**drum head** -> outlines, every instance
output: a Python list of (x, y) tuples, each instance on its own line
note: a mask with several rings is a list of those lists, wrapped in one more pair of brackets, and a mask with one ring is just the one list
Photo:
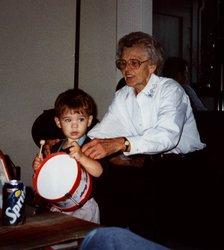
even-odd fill
[(76, 160), (65, 153), (59, 152), (50, 155), (46, 158), (38, 169), (36, 174), (36, 178), (34, 184), (39, 195), (46, 199), (51, 201), (58, 200), (64, 197), (73, 187), (78, 174), (78, 169)]

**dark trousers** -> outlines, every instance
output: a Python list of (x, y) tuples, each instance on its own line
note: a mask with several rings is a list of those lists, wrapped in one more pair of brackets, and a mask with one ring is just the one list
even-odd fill
[(215, 181), (211, 174), (211, 167), (212, 163), (207, 156), (206, 151), (196, 152), (183, 157), (177, 157), (173, 156), (163, 157), (158, 156), (152, 157), (146, 157), (143, 168), (134, 167), (111, 166), (110, 172), (107, 178), (103, 182), (98, 185), (97, 197), (101, 213), (101, 223), (108, 226), (115, 226), (128, 227), (134, 232), (144, 237), (158, 242), (165, 245), (175, 241), (185, 244), (196, 245), (204, 244), (209, 245), (208, 239), (212, 242), (217, 241), (218, 237), (218, 230), (214, 229), (214, 224), (222, 218), (215, 213), (214, 204), (218, 201), (214, 197), (215, 190), (218, 190), (214, 186)]

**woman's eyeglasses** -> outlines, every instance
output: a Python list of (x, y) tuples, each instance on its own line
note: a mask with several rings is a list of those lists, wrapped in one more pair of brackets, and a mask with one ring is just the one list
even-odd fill
[(120, 70), (124, 70), (127, 66), (128, 65), (131, 69), (135, 69), (135, 70), (139, 69), (139, 68), (141, 65), (142, 64), (150, 60), (148, 59), (144, 61), (142, 61), (142, 62), (137, 59), (131, 59), (127, 61), (123, 59), (117, 59), (116, 62), (116, 67)]

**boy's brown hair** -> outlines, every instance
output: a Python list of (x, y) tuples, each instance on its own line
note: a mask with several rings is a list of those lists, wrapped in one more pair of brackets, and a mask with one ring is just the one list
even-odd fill
[(55, 109), (55, 115), (56, 117), (60, 117), (66, 110), (70, 110), (73, 112), (88, 115), (88, 116), (93, 115), (93, 117), (96, 117), (96, 106), (95, 102), (91, 96), (84, 91), (80, 89), (68, 89), (68, 90), (60, 94), (59, 95), (56, 100), (54, 105)]

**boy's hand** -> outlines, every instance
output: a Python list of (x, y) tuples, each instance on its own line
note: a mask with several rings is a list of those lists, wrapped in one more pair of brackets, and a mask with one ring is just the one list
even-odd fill
[(75, 141), (70, 145), (72, 145), (69, 150), (70, 150), (70, 156), (74, 158), (78, 161), (79, 161), (83, 154), (80, 147), (76, 141)]
[(37, 170), (43, 160), (43, 154), (42, 153), (40, 154), (38, 153), (34, 159), (32, 166), (32, 167), (34, 170), (35, 172)]

